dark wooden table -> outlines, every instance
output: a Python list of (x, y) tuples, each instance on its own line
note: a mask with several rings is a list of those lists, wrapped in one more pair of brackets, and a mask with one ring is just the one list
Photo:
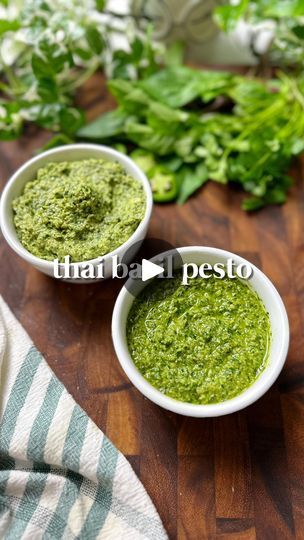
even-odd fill
[[(143, 397), (130, 383), (122, 371), (114, 354), (110, 332), (112, 309), (122, 283), (117, 281), (88, 285), (71, 285), (46, 277), (29, 266), (9, 249), (5, 242), (1, 242), (1, 293), (44, 355), (54, 371), (81, 406), (127, 457), (144, 484), (160, 514), (170, 538), (195, 540), (212, 539), (304, 539), (304, 253), (303, 230), (304, 202), (304, 167), (298, 161), (293, 170), (295, 183), (286, 206), (268, 208), (250, 216), (240, 210), (241, 193), (211, 182), (183, 206), (171, 205), (154, 207), (149, 236), (165, 239), (176, 246), (197, 245), (210, 245), (239, 253), (258, 265), (273, 281), (285, 301), (291, 325), (291, 343), (287, 363), (277, 383), (262, 399), (242, 412), (217, 419), (190, 419), (166, 412)], [(39, 147), (49, 135), (30, 129), (19, 142), (2, 143), (0, 147), (0, 162), (2, 182)], [(92, 117), (112, 105), (100, 80), (96, 79), (88, 85), (82, 99)]]

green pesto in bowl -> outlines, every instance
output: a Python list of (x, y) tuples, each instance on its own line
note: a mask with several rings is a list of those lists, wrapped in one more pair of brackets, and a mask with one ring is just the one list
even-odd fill
[(72, 262), (80, 262), (100, 257), (114, 250), (127, 241), (137, 228), (144, 216), (146, 208), (146, 198), (142, 185), (128, 174), (119, 163), (97, 159), (89, 159), (80, 161), (62, 162), (51, 162), (38, 170), (35, 178), (31, 181), (27, 182), (23, 191), (13, 202), (14, 223), (19, 240), (28, 251), (37, 257), (48, 260), (62, 259), (69, 254)]
[(208, 279), (198, 278), (190, 280), (189, 285), (182, 285), (181, 276), (177, 275), (172, 279), (154, 279), (133, 302), (127, 321), (127, 340), (130, 353), (135, 365), (148, 382), (165, 395), (180, 401), (196, 404), (209, 404), (223, 402), (240, 394), (255, 382), (267, 364), (271, 333), (269, 316), (260, 298), (248, 284), (238, 279), (216, 279), (213, 275)]

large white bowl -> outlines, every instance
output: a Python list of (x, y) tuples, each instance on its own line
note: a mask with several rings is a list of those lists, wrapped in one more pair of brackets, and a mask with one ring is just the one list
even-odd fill
[[(105, 146), (92, 144), (74, 144), (60, 147), (44, 152), (28, 161), (15, 172), (6, 185), (2, 194), (0, 206), (0, 223), (3, 235), (12, 249), (26, 261), (45, 274), (54, 277), (54, 263), (31, 254), (21, 243), (18, 238), (13, 221), (12, 201), (21, 193), (26, 183), (35, 178), (38, 169), (51, 162), (71, 161), (89, 159), (103, 159), (117, 162), (136, 180), (142, 184), (146, 197), (146, 209), (144, 217), (138, 227), (127, 241), (110, 253), (106, 254), (103, 258), (104, 262), (104, 276), (108, 279), (111, 275), (111, 257), (117, 254), (120, 260), (124, 257), (124, 262), (129, 263), (129, 257), (135, 255), (135, 251), (131, 250), (130, 256), (124, 256), (130, 247), (144, 239), (146, 235), (151, 215), (153, 203), (152, 194), (149, 182), (139, 167), (127, 156), (111, 148)], [(81, 283), (88, 283), (90, 279), (69, 279), (70, 282)], [(101, 260), (97, 258), (89, 261), (79, 261), (92, 263), (96, 267)]]
[[(253, 275), (250, 279), (251, 286), (256, 291), (263, 302), (270, 316), (271, 328), (271, 340), (268, 364), (255, 383), (238, 396), (220, 403), (204, 405), (190, 404), (173, 399), (163, 394), (150, 384), (141, 374), (133, 362), (128, 349), (126, 334), (126, 325), (129, 312), (135, 297), (124, 286), (119, 294), (114, 308), (112, 320), (112, 337), (115, 350), (120, 363), (126, 374), (139, 391), (155, 403), (166, 409), (183, 415), (197, 417), (214, 417), (236, 412), (253, 403), (265, 393), (275, 381), (281, 371), (285, 361), (289, 344), (289, 327), (287, 315), (282, 299), (271, 281), (256, 266), (252, 265)], [(183, 263), (195, 263), (199, 265), (205, 262), (212, 264), (217, 262), (226, 263), (229, 258), (233, 258), (236, 264), (250, 263), (237, 255), (226, 251), (210, 247), (202, 247), (197, 246), (177, 248)], [(149, 286), (149, 282), (142, 282), (139, 289)]]

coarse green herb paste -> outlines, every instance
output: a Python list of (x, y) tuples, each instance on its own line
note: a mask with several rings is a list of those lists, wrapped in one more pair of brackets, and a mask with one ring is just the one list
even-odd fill
[(267, 364), (270, 335), (270, 324), (269, 317), (261, 300), (248, 284), (236, 279), (217, 279), (213, 276), (208, 279), (197, 278), (191, 280), (188, 286), (181, 284), (181, 278), (178, 274), (172, 279), (156, 279), (141, 292), (134, 302), (130, 311), (127, 324), (127, 337), (130, 353), (135, 364), (146, 379), (161, 392), (180, 401), (198, 404), (217, 403), (237, 396), (254, 383)]
[(14, 221), (18, 237), (25, 248), (33, 254), (41, 258), (51, 260), (57, 258), (61, 261), (68, 254), (74, 262), (89, 260), (109, 253), (125, 242), (134, 232), (145, 215), (146, 199), (142, 185), (126, 173), (119, 163), (102, 160), (89, 159), (80, 161), (50, 163), (38, 170), (36, 178), (26, 184), (23, 193), (13, 201)]

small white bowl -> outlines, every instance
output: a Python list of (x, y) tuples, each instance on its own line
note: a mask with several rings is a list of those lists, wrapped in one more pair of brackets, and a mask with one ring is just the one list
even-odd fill
[[(229, 414), (241, 410), (254, 402), (264, 394), (276, 380), (285, 362), (289, 344), (289, 325), (286, 311), (282, 299), (272, 283), (256, 266), (252, 265), (253, 274), (250, 280), (251, 287), (256, 291), (263, 302), (269, 314), (272, 332), (268, 363), (264, 370), (254, 384), (239, 395), (229, 400), (214, 404), (201, 405), (182, 402), (171, 398), (163, 394), (150, 384), (141, 374), (133, 362), (128, 349), (126, 334), (126, 327), (128, 315), (134, 299), (125, 286), (121, 289), (115, 304), (112, 320), (112, 337), (115, 350), (119, 361), (126, 374), (139, 391), (152, 401), (166, 409), (186, 416), (199, 417), (214, 417)], [(229, 258), (233, 258), (237, 265), (243, 263), (251, 264), (244, 259), (230, 252), (210, 247), (202, 247), (196, 246), (177, 248), (183, 263), (195, 263), (199, 265), (205, 262), (212, 264), (219, 262), (226, 264)], [(142, 282), (139, 287), (139, 291), (150, 284)], [(153, 259), (158, 259), (160, 255)]]
[[(92, 144), (74, 144), (55, 148), (40, 154), (28, 161), (15, 172), (6, 185), (2, 194), (0, 206), (0, 223), (3, 235), (12, 249), (26, 261), (45, 274), (54, 277), (54, 265), (53, 261), (42, 259), (30, 253), (21, 243), (18, 238), (13, 221), (12, 201), (20, 195), (26, 183), (35, 178), (38, 169), (50, 162), (72, 161), (88, 159), (102, 159), (118, 162), (127, 172), (131, 176), (142, 184), (147, 201), (145, 214), (143, 219), (130, 238), (118, 248), (102, 257), (104, 262), (104, 276), (108, 279), (111, 275), (111, 259), (113, 255), (117, 255), (121, 259), (132, 245), (142, 241), (146, 235), (151, 215), (153, 203), (152, 193), (149, 182), (145, 175), (132, 159), (113, 149), (105, 146)], [(82, 283), (87, 283), (94, 280), (86, 279), (69, 279), (69, 282)], [(93, 264), (95, 268), (100, 261), (99, 257), (88, 261), (79, 261)], [(124, 260), (127, 263), (131, 262), (127, 255)], [(134, 256), (136, 252), (131, 250), (130, 256)]]

